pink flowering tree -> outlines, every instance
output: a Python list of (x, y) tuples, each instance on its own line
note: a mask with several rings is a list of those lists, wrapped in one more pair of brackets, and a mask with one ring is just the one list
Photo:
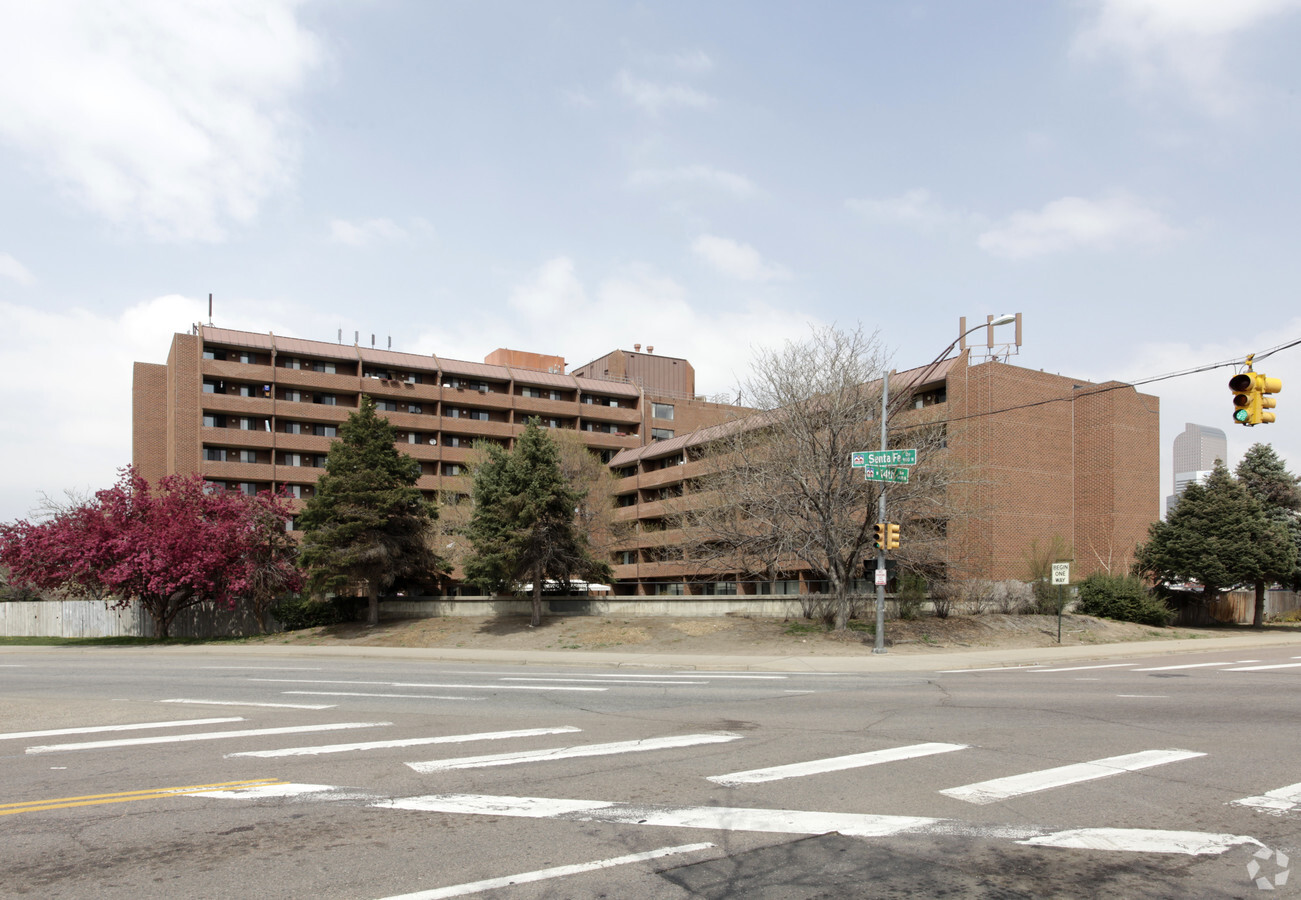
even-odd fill
[(286, 498), (265, 492), (254, 497), (212, 488), (198, 475), (164, 477), (155, 488), (128, 466), (113, 487), (96, 493), (92, 500), (60, 511), (51, 520), (35, 524), (25, 521), (0, 526), (0, 565), (7, 567), (13, 584), (105, 598), (113, 609), (139, 603), (154, 620), (156, 637), (166, 638), (177, 613), (207, 601), (231, 610), (244, 599), (254, 603), (261, 621), (274, 594), (298, 590), (302, 580), (294, 564), (295, 546), (285, 533), (285, 523), (291, 514)]

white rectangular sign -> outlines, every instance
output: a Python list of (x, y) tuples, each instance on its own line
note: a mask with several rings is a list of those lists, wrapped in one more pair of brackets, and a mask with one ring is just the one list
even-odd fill
[(1051, 583), (1055, 585), (1064, 585), (1069, 584), (1069, 575), (1070, 563), (1062, 562), (1064, 563), (1053, 563), (1051, 566)]
[(887, 583), (887, 570), (882, 568), (875, 569), (875, 586), (885, 586)]

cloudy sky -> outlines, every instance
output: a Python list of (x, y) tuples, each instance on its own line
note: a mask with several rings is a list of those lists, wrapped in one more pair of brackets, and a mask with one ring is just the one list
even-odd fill
[[(130, 458), (131, 361), (164, 362), (171, 334), (206, 318), (210, 291), (218, 326), (361, 343), (477, 361), (499, 346), (564, 356), (572, 367), (635, 341), (694, 361), (702, 394), (733, 393), (756, 347), (801, 337), (818, 324), (879, 329), (900, 368), (927, 363), (957, 335), (959, 317), (1022, 311), (1025, 342), (1012, 362), (1087, 379), (1132, 381), (1257, 354), (1301, 337), (1300, 256), (1301, 0), (863, 0), (859, 2), (318, 0), (43, 0), (0, 0), (0, 521), (26, 515), (41, 494), (105, 486)], [(1170, 441), (1190, 421), (1228, 431), (1231, 465), (1254, 440), (1270, 441), (1295, 471), (1301, 468), (1301, 347), (1262, 360), (1257, 369), (1284, 379), (1277, 424), (1249, 430), (1230, 423), (1229, 367), (1149, 385), (1162, 401), (1162, 495), (1170, 491)]]

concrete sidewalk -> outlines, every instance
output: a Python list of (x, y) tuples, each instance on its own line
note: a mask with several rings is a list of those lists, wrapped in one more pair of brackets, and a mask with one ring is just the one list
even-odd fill
[(250, 645), (214, 644), (184, 646), (76, 648), (68, 647), (0, 647), (0, 653), (45, 651), (63, 653), (140, 652), (155, 655), (215, 655), (267, 659), (301, 658), (306, 659), (355, 658), (555, 667), (577, 666), (676, 669), (708, 671), (748, 671), (825, 673), (899, 673), (1057, 664), (1089, 660), (1108, 660), (1204, 652), (1242, 652), (1260, 649), (1289, 647), (1301, 649), (1301, 633), (1283, 634), (1262, 633), (1212, 638), (1151, 641), (1081, 646), (975, 650), (960, 649), (874, 654), (867, 649), (859, 656), (775, 656), (614, 652), (493, 650), (489, 649), (358, 647), (268, 644)]

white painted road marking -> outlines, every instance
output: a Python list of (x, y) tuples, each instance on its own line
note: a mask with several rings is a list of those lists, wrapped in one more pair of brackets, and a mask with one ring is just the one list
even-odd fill
[(1153, 672), (1168, 671), (1199, 668), (1222, 667), (1235, 664), (1230, 661), (1221, 661), (1219, 662), (1213, 662), (1175, 665), (1135, 669), (1134, 672)]
[(1066, 667), (1048, 668), (1043, 668), (1036, 670), (1040, 673), (1052, 673), (1091, 670), (1126, 667), (1131, 667), (1135, 665), (1134, 663), (1116, 663), (1114, 664), (1108, 664)]
[(589, 801), (454, 794), (445, 794), (384, 801), (372, 804), (377, 807), (431, 812), (564, 819), (574, 821), (649, 825), (795, 834), (821, 834), (837, 831), (847, 835), (877, 837), (898, 834), (938, 823), (938, 819), (918, 817), (719, 807), (664, 807)]
[(923, 743), (849, 755), (707, 777), (709, 781), (725, 786), (772, 781), (868, 766), (966, 749), (968, 745), (941, 743)]
[(152, 744), (173, 743), (223, 739), (237, 737), (264, 736), (390, 726), (390, 722), (361, 722), (357, 723), (337, 723), (314, 725), (225, 731), (88, 742), (28, 747), (25, 752), (30, 755), (58, 751), (103, 749)]
[(470, 742), (518, 738), (578, 732), (580, 728), (569, 726), (416, 738), (292, 748), (258, 751), (249, 751), (226, 754), (225, 758), (249, 757), (264, 758), (317, 755), (361, 750), (384, 749), (434, 744)]
[(430, 699), (454, 701), (476, 701), (482, 698), (444, 695), (410, 694), (363, 692), (319, 691), (283, 691), (282, 694), (289, 695), (303, 695), (337, 697), (362, 697), (385, 698), (414, 699)]
[(244, 721), (244, 717), (224, 717), (189, 720), (173, 720), (156, 722), (70, 728), (0, 734), (0, 740), (15, 739), (25, 739), (66, 735), (124, 731), (176, 727), (187, 727), (203, 725), (224, 724)]
[(636, 680), (602, 677), (599, 681), (592, 678), (562, 678), (513, 676), (515, 677), (504, 677), (502, 681), (549, 682), (553, 683), (620, 684), (665, 685), (703, 685), (709, 683), (705, 681), (667, 680)]
[(660, 750), (727, 742), (739, 739), (740, 735), (728, 733), (705, 733), (600, 744), (596, 744), (470, 757), (407, 763), (413, 770), (426, 774), (449, 770), (498, 766), (595, 756)]
[(452, 814), (547, 818), (570, 821), (794, 834), (823, 834), (833, 832), (860, 837), (886, 837), (909, 834), (1013, 840), (1030, 845), (1148, 853), (1219, 854), (1239, 844), (1261, 845), (1255, 838), (1240, 835), (1179, 831), (1107, 828), (1049, 832), (1037, 827), (989, 827), (948, 819), (753, 808), (704, 807), (669, 807), (599, 801), (460, 794), (444, 794), (378, 801), (373, 807)]
[(205, 670), (236, 670), (245, 671), (249, 670), (264, 671), (321, 671), (322, 667), (278, 666), (202, 666), (197, 668)]
[(1167, 831), (1140, 829), (1094, 828), (1063, 831), (1022, 840), (1017, 842), (1024, 845), (1077, 849), (1196, 855), (1218, 855), (1239, 844), (1261, 844), (1255, 838), (1239, 835), (1180, 831)]
[(445, 898), (459, 897), (516, 885), (585, 873), (627, 864), (657, 859), (672, 855), (691, 853), (713, 848), (712, 843), (697, 843), (657, 849), (593, 862), (561, 866), (492, 879), (389, 897), (384, 900), (441, 900)]
[(256, 702), (228, 701), (193, 699), (165, 699), (157, 702), (166, 703), (203, 705), (236, 706), (300, 709), (311, 710), (321, 710), (334, 708), (334, 705), (320, 705)]
[(1235, 672), (1260, 671), (1301, 667), (1301, 662), (1295, 663), (1288, 663), (1268, 665), (1262, 665), (1230, 668), (1224, 671)]
[(482, 690), (518, 690), (600, 692), (608, 689), (601, 687), (510, 685), (497, 684), (481, 685), (471, 684), (415, 683), (380, 681), (325, 680), (295, 679), (261, 679), (255, 678), (248, 680), (258, 682), (333, 685), (376, 686), (395, 687)]
[(335, 792), (339, 789), (330, 785), (283, 783), (264, 784), (245, 788), (208, 792), (189, 792), (187, 796), (218, 799), (258, 800), (288, 797), (298, 797), (304, 795)]
[(1041, 664), (1036, 665), (1018, 666), (1005, 666), (1001, 667), (997, 666), (954, 670), (941, 670), (936, 674), (982, 673), (991, 672), (1023, 671), (1041, 669), (1045, 667)]
[(991, 803), (1026, 794), (1121, 774), (1128, 772), (1204, 756), (1204, 753), (1180, 750), (1151, 750), (1033, 772), (942, 790), (941, 794), (976, 804)]
[(1266, 792), (1264, 795), (1245, 798), (1230, 802), (1235, 805), (1258, 809), (1276, 815), (1281, 815), (1301, 806), (1301, 783)]

